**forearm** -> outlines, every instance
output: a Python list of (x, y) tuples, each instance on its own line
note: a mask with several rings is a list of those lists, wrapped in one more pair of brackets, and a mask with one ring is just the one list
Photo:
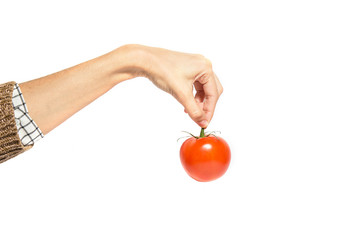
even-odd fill
[(20, 84), (20, 87), (27, 104), (30, 115), (40, 128), (44, 134), (46, 134), (77, 112), (119, 83), (123, 81), (137, 76), (138, 73), (142, 71), (141, 64), (139, 64), (139, 55), (133, 46), (124, 46), (102, 56), (50, 75)]

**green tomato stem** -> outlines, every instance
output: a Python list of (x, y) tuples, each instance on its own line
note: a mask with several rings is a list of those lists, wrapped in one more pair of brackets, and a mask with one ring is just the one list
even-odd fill
[(206, 129), (202, 128), (201, 127), (200, 138), (201, 138), (205, 137), (205, 133), (204, 130)]

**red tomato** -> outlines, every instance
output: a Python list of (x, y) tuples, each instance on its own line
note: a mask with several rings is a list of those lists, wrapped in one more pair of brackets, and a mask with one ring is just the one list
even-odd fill
[(180, 157), (182, 165), (189, 176), (198, 181), (203, 182), (211, 181), (216, 179), (222, 176), (227, 170), (229, 166), (230, 162), (231, 154), (230, 149), (228, 145), (225, 140), (220, 137), (212, 136), (206, 136), (198, 138), (192, 137), (186, 140), (182, 145), (180, 151)]

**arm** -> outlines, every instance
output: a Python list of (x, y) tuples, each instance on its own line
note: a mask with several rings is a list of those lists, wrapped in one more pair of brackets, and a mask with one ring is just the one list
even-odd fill
[[(180, 53), (158, 48), (154, 48), (138, 45), (125, 45), (109, 53), (54, 74), (20, 84), (30, 115), (45, 135), (75, 113), (93, 101), (119, 83), (125, 80), (140, 76), (148, 77), (159, 88), (173, 95), (185, 108), (190, 117), (202, 127), (206, 127), (213, 116), (214, 109), (219, 96), (222, 92), (222, 88), (217, 78), (214, 74), (210, 62), (200, 55)], [(197, 91), (195, 98), (192, 91), (194, 85)]]

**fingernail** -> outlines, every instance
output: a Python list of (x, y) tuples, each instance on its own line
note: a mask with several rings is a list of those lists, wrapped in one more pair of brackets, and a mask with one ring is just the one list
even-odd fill
[(207, 120), (203, 120), (199, 122), (199, 125), (202, 127), (206, 127), (208, 123)]

